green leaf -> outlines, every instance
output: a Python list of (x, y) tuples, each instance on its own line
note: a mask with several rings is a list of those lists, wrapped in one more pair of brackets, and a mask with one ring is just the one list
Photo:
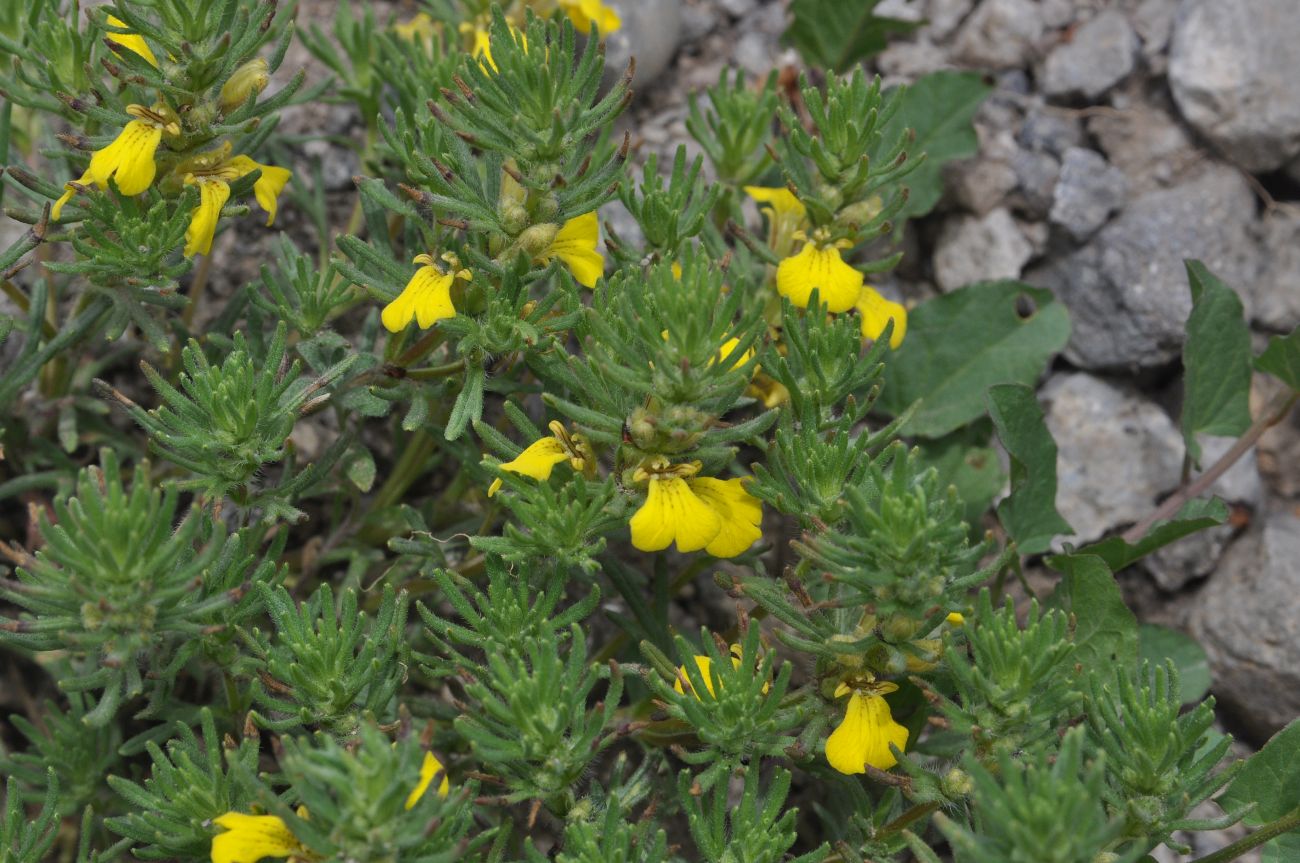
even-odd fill
[(1102, 558), (1113, 571), (1118, 572), (1154, 551), (1179, 539), (1202, 530), (1224, 523), (1228, 516), (1228, 508), (1220, 499), (1191, 499), (1170, 519), (1156, 523), (1137, 544), (1129, 544), (1120, 536), (1111, 537), (1081, 549), (1078, 553), (1094, 555)]
[(1206, 652), (1196, 640), (1177, 630), (1151, 624), (1141, 624), (1138, 632), (1139, 658), (1157, 664), (1171, 659), (1179, 674), (1182, 704), (1198, 703), (1209, 691), (1212, 681)]
[(1286, 336), (1273, 336), (1264, 352), (1256, 359), (1255, 364), (1258, 369), (1274, 376), (1285, 383), (1293, 390), (1300, 391), (1300, 326)]
[(981, 518), (988, 509), (993, 499), (1004, 487), (1006, 479), (995, 450), (987, 446), (991, 433), (987, 423), (980, 423), (936, 440), (919, 441), (919, 469), (935, 468), (943, 482), (955, 487), (965, 506), (964, 519), (975, 535), (982, 535)]
[(368, 492), (373, 485), (376, 475), (376, 465), (372, 454), (369, 449), (360, 445), (352, 454), (346, 466), (346, 474), (349, 480), (363, 493)]
[(1074, 617), (1074, 638), (1078, 662), (1086, 669), (1099, 669), (1116, 666), (1134, 667), (1138, 653), (1138, 630), (1136, 618), (1126, 604), (1110, 569), (1101, 558), (1091, 555), (1056, 555), (1047, 560), (1049, 566), (1063, 574), (1062, 580), (1047, 601), (1048, 606), (1062, 609)]
[(842, 0), (793, 0), (790, 7), (792, 23), (783, 36), (782, 43), (796, 48), (808, 64), (843, 74), (855, 63), (884, 50), (888, 34), (908, 32), (916, 28), (916, 23), (890, 18), (875, 17), (874, 10), (880, 0), (857, 0), (853, 3)]
[(1300, 719), (1296, 719), (1274, 736), (1262, 748), (1249, 759), (1217, 801), (1226, 812), (1243, 807), (1253, 802), (1257, 804), (1243, 819), (1245, 823), (1255, 826), (1273, 821), (1293, 811), (1300, 801)]
[(1276, 838), (1264, 845), (1261, 850), (1261, 863), (1294, 863), (1300, 859), (1300, 832), (1292, 831)]
[(1251, 419), (1248, 401), (1251, 379), (1251, 355), (1250, 334), (1244, 318), (1242, 303), (1234, 291), (1225, 285), (1198, 261), (1188, 260), (1186, 264), (1194, 308), (1187, 322), (1183, 358), (1185, 371), (1182, 428), (1190, 457), (1199, 463), (1200, 448), (1195, 438), (1198, 433), (1222, 436), (1239, 436), (1250, 427)]
[[(900, 226), (904, 220), (925, 215), (938, 203), (943, 191), (942, 167), (948, 162), (978, 152), (978, 140), (972, 125), (972, 118), (992, 89), (983, 75), (968, 72), (941, 71), (923, 76), (904, 90), (899, 109), (882, 128), (884, 146), (889, 147), (908, 129), (913, 130), (916, 139), (906, 148), (910, 158), (919, 158), (923, 153), (925, 161), (906, 176), (909, 198), (895, 220)], [(846, 7), (854, 6), (851, 2), (832, 0)]]
[(1056, 509), (1057, 475), (1056, 469), (1057, 447), (1045, 424), (1043, 413), (1033, 389), (1022, 384), (1000, 384), (989, 388), (987, 395), (989, 412), (1002, 443), (1010, 455), (1011, 493), (996, 507), (999, 519), (1022, 553), (1037, 554), (1047, 550), (1053, 537), (1072, 532), (1072, 528)]
[(927, 301), (910, 313), (908, 338), (886, 364), (886, 384), (880, 406), (896, 416), (918, 399), (921, 403), (903, 432), (928, 437), (940, 437), (985, 414), (984, 395), (990, 386), (1005, 383), (1035, 384), (1051, 357), (1065, 346), (1070, 334), (1069, 314), (1050, 292), (1013, 281), (976, 283)]

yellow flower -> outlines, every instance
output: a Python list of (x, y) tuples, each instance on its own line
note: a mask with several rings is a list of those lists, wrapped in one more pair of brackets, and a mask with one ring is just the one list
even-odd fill
[(835, 698), (851, 693), (844, 719), (826, 741), (825, 752), (827, 760), (834, 769), (845, 774), (861, 774), (868, 766), (887, 771), (898, 762), (890, 747), (891, 743), (902, 752), (909, 736), (908, 730), (893, 720), (889, 706), (882, 695), (897, 690), (896, 684), (882, 682), (870, 684), (868, 688), (860, 690), (842, 683), (836, 690)]
[(788, 187), (771, 187), (745, 186), (744, 191), (754, 200), (761, 205), (766, 204), (761, 210), (771, 219), (784, 218), (792, 218), (802, 221), (806, 215), (806, 208)]
[[(732, 338), (723, 343), (719, 350), (716, 362), (722, 363), (726, 361), (736, 349), (740, 343), (740, 338)], [(733, 369), (739, 368), (749, 361), (755, 354), (755, 350), (751, 347), (745, 351), (731, 364), (730, 368)]]
[(563, 225), (539, 257), (544, 264), (556, 256), (567, 265), (578, 283), (591, 289), (604, 272), (604, 258), (596, 249), (599, 237), (597, 212), (593, 211), (569, 220)]
[(438, 758), (430, 752), (426, 752), (422, 763), (419, 781), (406, 800), (404, 807), (408, 810), (414, 807), (423, 796), (436, 776), (441, 774), (442, 778), (437, 792), (440, 797), (448, 797), (449, 789), (449, 781), (444, 766)]
[(747, 395), (758, 400), (767, 408), (775, 408), (790, 400), (790, 394), (788, 388), (779, 381), (769, 375), (758, 373), (746, 391)]
[[(711, 672), (712, 664), (711, 658), (705, 655), (695, 655), (693, 659), (699, 671), (709, 695), (716, 698), (716, 694)], [(674, 688), (677, 693), (685, 695), (688, 688), (698, 700), (703, 700), (695, 691), (684, 666), (679, 666), (677, 676), (674, 682)], [(733, 669), (737, 669), (741, 666), (742, 649), (740, 645), (734, 644), (729, 647)], [(762, 690), (764, 694), (770, 691), (770, 683), (764, 683)]]
[[(583, 471), (592, 461), (593, 457), (585, 438), (578, 434), (570, 435), (561, 422), (551, 421), (548, 426), (553, 435), (541, 438), (531, 444), (512, 461), (500, 464), (498, 468), (541, 481), (549, 479), (555, 465), (567, 460), (574, 470)], [(488, 488), (488, 497), (492, 497), (502, 486), (502, 480), (498, 477)]]
[(820, 301), (825, 304), (830, 312), (838, 313), (852, 309), (860, 297), (863, 285), (863, 275), (843, 261), (839, 249), (833, 243), (824, 245), (809, 240), (798, 253), (781, 261), (778, 267), (776, 279), (778, 292), (800, 308), (808, 308), (813, 289), (818, 289)]
[(907, 310), (901, 304), (888, 300), (870, 286), (864, 285), (855, 306), (861, 317), (861, 332), (864, 339), (873, 340), (879, 338), (890, 320), (894, 320), (894, 327), (890, 339), (891, 348), (896, 349), (901, 346), (907, 331)]
[[(155, 56), (142, 36), (128, 32), (108, 32), (108, 38), (114, 43), (136, 54), (156, 68), (159, 66)], [(125, 30), (128, 25), (114, 15), (107, 15), (107, 23), (111, 26)], [(117, 52), (112, 52), (117, 56)]]
[[(157, 168), (154, 157), (164, 131), (174, 135), (180, 132), (179, 124), (169, 109), (152, 109), (131, 103), (126, 109), (127, 113), (136, 119), (129, 121), (113, 142), (93, 154), (88, 167), (75, 184), (84, 186), (92, 182), (101, 190), (108, 190), (110, 177), (114, 179), (120, 193), (129, 196), (137, 195), (149, 188), (155, 177)], [(58, 221), (63, 207), (78, 190), (70, 183), (65, 185), (65, 192), (52, 207), (52, 217)]]
[(252, 815), (235, 812), (229, 812), (213, 820), (215, 824), (226, 829), (212, 839), (211, 858), (212, 863), (256, 863), (266, 857), (286, 857), (303, 853), (305, 849), (280, 817), (272, 815)]
[(695, 476), (701, 466), (699, 462), (672, 465), (659, 458), (646, 468), (638, 468), (634, 474), (636, 482), (648, 480), (647, 500), (630, 519), (632, 544), (641, 551), (656, 551), (664, 549), (675, 542), (680, 553), (704, 549), (716, 557), (734, 557), (749, 548), (761, 535), (761, 503), (744, 489), (742, 479), (722, 480)]
[(269, 83), (269, 63), (264, 59), (259, 57), (247, 62), (235, 70), (223, 86), (219, 95), (219, 102), (223, 111), (228, 113), (243, 105), (250, 97), (263, 91)]
[[(495, 73), (499, 71), (491, 52), (491, 36), (487, 25), (478, 23), (462, 22), (459, 28), (461, 33), (472, 36), (471, 56), (480, 58), (480, 66)], [(508, 24), (510, 36), (526, 53), (528, 49), (528, 42), (526, 33), (512, 24)]]
[(210, 253), (217, 225), (223, 208), (230, 195), (230, 182), (259, 170), (260, 174), (254, 185), (254, 194), (260, 206), (268, 212), (267, 226), (273, 223), (277, 210), (278, 196), (291, 177), (291, 172), (283, 168), (261, 164), (245, 155), (229, 157), (230, 145), (227, 141), (221, 148), (195, 157), (182, 166), (184, 185), (198, 185), (201, 203), (192, 211), (190, 224), (186, 231), (185, 256)]
[(442, 259), (453, 266), (445, 274), (437, 268), (432, 257), (426, 254), (415, 256), (413, 263), (422, 265), (411, 278), (401, 293), (382, 310), (381, 320), (386, 329), (393, 333), (399, 333), (414, 319), (420, 328), (428, 328), (439, 320), (454, 317), (456, 313), (451, 297), (451, 289), (456, 279), (470, 280), (472, 276), (468, 270), (461, 269), (454, 255), (444, 254)]
[(587, 34), (594, 23), (599, 34), (607, 34), (619, 30), (622, 23), (620, 17), (616, 11), (599, 0), (559, 0), (559, 8), (565, 12), (576, 29), (583, 34)]
[(426, 41), (430, 40), (435, 36), (437, 28), (435, 21), (428, 13), (420, 11), (407, 22), (394, 24), (392, 29), (400, 38), (410, 41)]
[(946, 617), (946, 622), (950, 625), (956, 627), (964, 626), (964, 615), (959, 612), (950, 612)]

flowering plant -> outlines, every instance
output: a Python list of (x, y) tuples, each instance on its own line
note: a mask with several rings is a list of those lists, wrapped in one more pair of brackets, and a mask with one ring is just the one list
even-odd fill
[[(294, 34), (293, 9), (270, 0), (116, 0), (101, 7), (37, 0), (0, 17), (7, 212), (30, 227), (0, 254), (5, 294), (0, 481), (0, 643), (19, 712), (3, 728), (0, 860), (483, 861), (1137, 861), (1195, 831), (1244, 820), (1256, 830), (1205, 861), (1225, 861), (1262, 844), (1276, 861), (1296, 846), (1299, 732), (1294, 724), (1250, 760), (1229, 760), (1231, 739), (1213, 728), (1213, 700), (1181, 678), (1175, 652), (1142, 642), (1112, 573), (1169, 542), (1227, 518), (1223, 504), (1198, 497), (1215, 466), (1125, 535), (1074, 549), (1055, 506), (1056, 453), (1032, 387), (1070, 327), (1050, 292), (1011, 282), (983, 283), (919, 304), (868, 284), (900, 259), (894, 238), (938, 199), (939, 163), (970, 148), (969, 116), (987, 88), (977, 75), (949, 73), (889, 91), (857, 70), (788, 88), (727, 73), (689, 113), (703, 156), (629, 170), (633, 146), (612, 127), (630, 99), (631, 71), (603, 85), (603, 42), (623, 21), (603, 0), (442, 0), (385, 23), (365, 4), (340, 4), (333, 33), (301, 32), (334, 78), (313, 88), (282, 69)], [(1186, 432), (1208, 429), (1256, 437), (1300, 392), (1300, 334), (1278, 339), (1252, 359), (1235, 293), (1191, 261)], [(341, 227), (316, 175), (296, 167), (279, 117), (333, 100), (355, 104), (364, 125), (350, 213)], [(273, 250), (239, 291), (218, 290), (242, 246)], [(1283, 394), (1255, 421), (1243, 403), (1253, 363)], [(1050, 595), (1015, 590), (1027, 560), (1055, 573)], [(1011, 469), (963, 469), (998, 436)], [(601, 220), (607, 206), (624, 207), (639, 230), (619, 235)], [(800, 21), (795, 42), (822, 38)], [(1214, 797), (1218, 816), (1191, 811)]]

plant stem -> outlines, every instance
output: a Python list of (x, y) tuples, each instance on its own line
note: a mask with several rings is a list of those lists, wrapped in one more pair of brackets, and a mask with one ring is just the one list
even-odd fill
[(1288, 390), (1277, 396), (1253, 423), (1250, 427), (1218, 461), (1194, 480), (1172, 495), (1151, 513), (1124, 533), (1121, 539), (1130, 544), (1138, 542), (1155, 523), (1170, 518), (1189, 500), (1199, 496), (1253, 447), (1268, 429), (1285, 418), (1300, 397), (1300, 393)]
[(1300, 806), (1279, 818), (1237, 841), (1213, 853), (1198, 859), (1192, 863), (1226, 863), (1237, 858), (1246, 852), (1266, 843), (1270, 840), (1300, 827)]

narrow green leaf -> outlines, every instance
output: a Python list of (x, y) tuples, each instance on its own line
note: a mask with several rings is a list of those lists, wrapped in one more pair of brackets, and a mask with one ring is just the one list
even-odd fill
[(989, 411), (1000, 440), (1010, 455), (1011, 493), (996, 507), (999, 519), (1022, 553), (1037, 554), (1047, 550), (1054, 536), (1072, 533), (1072, 528), (1056, 509), (1057, 475), (1056, 467), (1057, 447), (1046, 426), (1042, 409), (1032, 388), (1022, 384), (1000, 384), (989, 388), (987, 395)]
[[(943, 191), (942, 169), (947, 162), (978, 152), (978, 140), (971, 121), (992, 88), (984, 76), (972, 72), (939, 71), (924, 76), (906, 88), (897, 111), (882, 128), (884, 147), (891, 147), (908, 128), (914, 131), (915, 139), (906, 147), (910, 158), (919, 158), (923, 153), (925, 161), (907, 175), (905, 182), (909, 191), (908, 200), (895, 219), (897, 223), (927, 214), (938, 203)], [(841, 0), (831, 0), (849, 8), (855, 4)]]
[(1240, 299), (1199, 261), (1189, 260), (1186, 264), (1193, 304), (1193, 308), (1187, 323), (1183, 357), (1185, 371), (1183, 408), (1181, 424), (1189, 455), (1199, 463), (1200, 448), (1196, 440), (1197, 433), (1222, 436), (1239, 436), (1249, 428), (1251, 421), (1248, 401), (1251, 378), (1251, 355), (1250, 336)]
[(484, 396), (485, 370), (480, 364), (472, 364), (467, 369), (463, 387), (454, 404), (444, 431), (444, 438), (449, 441), (457, 439), (463, 432), (471, 421), (479, 419), (482, 414)]
[(1260, 825), (1282, 817), (1300, 805), (1300, 719), (1296, 719), (1274, 736), (1250, 758), (1218, 800), (1221, 806), (1228, 811), (1256, 802), (1257, 806), (1245, 815), (1243, 820), (1249, 825)]
[(1110, 570), (1101, 558), (1091, 555), (1057, 555), (1048, 559), (1048, 564), (1064, 576), (1047, 602), (1048, 606), (1062, 609), (1074, 617), (1074, 640), (1077, 646), (1077, 659), (1084, 668), (1134, 667), (1138, 653), (1138, 630), (1136, 618), (1125, 602)]
[(1172, 660), (1179, 674), (1182, 704), (1198, 703), (1209, 691), (1212, 680), (1206, 652), (1196, 640), (1177, 630), (1150, 624), (1142, 624), (1138, 631), (1139, 657), (1154, 664)]
[(1300, 391), (1300, 326), (1286, 336), (1273, 336), (1264, 352), (1255, 360), (1255, 365), (1259, 370), (1275, 376), (1286, 384), (1293, 390)]
[(1218, 498), (1189, 500), (1170, 520), (1158, 522), (1135, 544), (1129, 544), (1118, 536), (1108, 538), (1081, 549), (1078, 553), (1094, 555), (1102, 558), (1113, 571), (1118, 572), (1154, 551), (1177, 540), (1189, 535), (1225, 522), (1229, 514), (1227, 506)]
[(796, 48), (809, 64), (842, 73), (858, 62), (883, 50), (889, 33), (912, 31), (917, 25), (912, 22), (875, 16), (874, 11), (880, 0), (857, 0), (853, 3), (842, 0), (794, 0), (789, 7), (793, 21), (782, 38), (784, 43)]
[(896, 415), (919, 399), (920, 405), (903, 432), (928, 437), (940, 437), (985, 414), (984, 394), (990, 386), (1005, 383), (1035, 384), (1049, 361), (1069, 341), (1070, 325), (1067, 310), (1047, 291), (1009, 280), (974, 284), (923, 303), (910, 313), (908, 338), (886, 365), (886, 384), (880, 406)]

